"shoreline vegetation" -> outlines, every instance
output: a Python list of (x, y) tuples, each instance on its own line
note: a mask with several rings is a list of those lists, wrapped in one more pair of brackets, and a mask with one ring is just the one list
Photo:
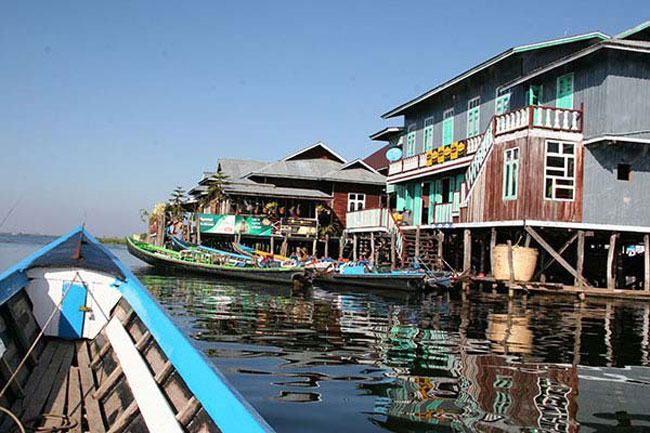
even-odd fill
[[(103, 244), (112, 245), (126, 245), (126, 236), (122, 237), (110, 237), (96, 237), (97, 240)], [(55, 238), (59, 236), (55, 235), (49, 235), (30, 233), (0, 233), (0, 236), (12, 236), (35, 237), (42, 237)]]

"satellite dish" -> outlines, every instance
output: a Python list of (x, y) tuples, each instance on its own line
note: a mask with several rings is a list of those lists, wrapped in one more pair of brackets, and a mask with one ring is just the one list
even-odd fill
[(385, 155), (388, 161), (393, 162), (398, 160), (402, 158), (402, 152), (401, 148), (397, 147), (392, 147), (387, 150)]

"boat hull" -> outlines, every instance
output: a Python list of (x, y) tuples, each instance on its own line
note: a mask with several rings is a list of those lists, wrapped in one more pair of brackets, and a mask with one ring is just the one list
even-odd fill
[(386, 290), (411, 291), (416, 291), (425, 287), (425, 274), (411, 274), (391, 275), (373, 274), (369, 273), (365, 274), (352, 274), (348, 275), (331, 273), (324, 276), (319, 276), (314, 279), (315, 283), (352, 286)]
[(239, 268), (187, 262), (162, 255), (149, 252), (137, 247), (129, 238), (127, 244), (128, 251), (135, 257), (155, 267), (173, 271), (188, 272), (199, 274), (216, 276), (234, 279), (276, 283), (292, 283), (296, 282), (302, 284), (308, 283), (308, 279), (301, 268), (289, 269)]

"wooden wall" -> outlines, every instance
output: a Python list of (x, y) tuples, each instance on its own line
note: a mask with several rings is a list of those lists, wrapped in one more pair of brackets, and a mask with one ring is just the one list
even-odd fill
[(331, 205), (332, 209), (345, 228), (348, 200), (348, 193), (365, 193), (366, 195), (365, 209), (376, 208), (380, 207), (380, 201), (382, 186), (378, 185), (336, 183), (334, 187), (334, 198)]
[[(583, 170), (583, 146), (581, 141), (576, 143), (576, 187), (574, 201), (560, 201), (544, 199), (544, 188), (545, 145), (548, 138), (526, 135), (519, 138), (496, 143), (482, 174), (471, 195), (467, 210), (461, 213), (463, 222), (502, 221), (527, 219), (553, 221), (582, 222)], [(516, 200), (503, 200), (503, 178), (505, 149), (520, 147), (519, 190)]]

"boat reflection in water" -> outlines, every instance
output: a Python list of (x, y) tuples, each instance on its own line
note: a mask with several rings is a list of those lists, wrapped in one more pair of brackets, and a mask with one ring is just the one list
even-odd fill
[(441, 295), (418, 297), (407, 295), (392, 299), (366, 292), (314, 290), (295, 292), (283, 287), (262, 287), (205, 280), (146, 275), (141, 277), (166, 308), (267, 420), (279, 431), (432, 431), (531, 432), (650, 431), (650, 383), (649, 354), (650, 308), (625, 304), (559, 304), (554, 300), (504, 301), (493, 298), (464, 301)]

